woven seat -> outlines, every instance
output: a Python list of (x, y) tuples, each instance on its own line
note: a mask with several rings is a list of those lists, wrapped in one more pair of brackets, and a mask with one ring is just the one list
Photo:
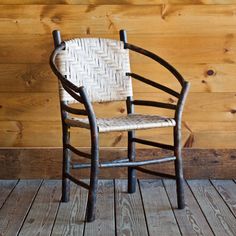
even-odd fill
[[(128, 114), (127, 116), (108, 118), (99, 118), (97, 119), (98, 131), (101, 132), (123, 131), (143, 129), (146, 129), (162, 127), (171, 127), (175, 126), (176, 123), (174, 119), (153, 115), (132, 114)], [(65, 122), (69, 125), (74, 127), (78, 127), (90, 129), (89, 120), (86, 118), (70, 118), (65, 120)]]

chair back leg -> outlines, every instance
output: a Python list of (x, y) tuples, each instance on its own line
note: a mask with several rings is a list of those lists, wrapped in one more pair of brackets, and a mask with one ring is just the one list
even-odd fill
[(185, 207), (184, 190), (184, 186), (183, 169), (182, 156), (181, 137), (181, 131), (177, 124), (177, 126), (174, 129), (174, 155), (176, 156), (175, 165), (176, 182), (177, 196), (178, 209), (182, 209)]
[(98, 185), (99, 164), (99, 148), (98, 133), (91, 129), (91, 161), (90, 178), (90, 182), (89, 189), (87, 206), (86, 219), (87, 222), (91, 222), (95, 220), (96, 204), (97, 193)]
[[(133, 138), (135, 138), (135, 131), (128, 131), (128, 158), (130, 162), (135, 161), (136, 157), (135, 146), (135, 142), (133, 142)], [(137, 180), (136, 173), (136, 169), (133, 167), (128, 167), (128, 193), (134, 193), (136, 190), (136, 184)]]
[(70, 199), (70, 181), (66, 176), (67, 172), (69, 175), (70, 171), (70, 163), (71, 153), (69, 149), (67, 148), (67, 144), (69, 144), (70, 137), (70, 133), (68, 127), (62, 121), (63, 137), (63, 157), (62, 176), (62, 202), (68, 202)]

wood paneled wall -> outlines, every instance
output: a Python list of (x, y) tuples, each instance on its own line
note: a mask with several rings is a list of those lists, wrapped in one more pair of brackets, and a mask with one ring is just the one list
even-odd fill
[[(114, 1), (64, 0), (37, 0), (16, 0), (12, 1), (0, 0), (0, 7), (0, 131), (0, 147), (56, 147), (61, 146), (61, 133), (58, 101), (57, 82), (48, 65), (49, 55), (53, 48), (51, 33), (55, 28), (61, 30), (64, 39), (75, 37), (105, 37), (118, 39), (118, 30), (122, 28), (127, 29), (129, 42), (143, 47), (153, 51), (167, 60), (175, 66), (192, 85), (184, 113), (183, 121), (183, 146), (198, 148), (236, 148), (236, 41), (235, 37), (236, 27), (236, 0), (222, 1), (204, 0), (200, 1), (156, 0), (144, 1), (138, 0)], [(177, 84), (170, 74), (154, 63), (132, 54), (133, 71), (178, 89)], [(155, 98), (159, 100), (174, 103), (176, 99), (134, 82), (135, 97)], [(121, 147), (126, 145), (126, 133), (112, 133), (101, 137), (101, 147)], [(96, 106), (97, 114), (104, 115), (113, 111), (117, 115), (125, 112), (125, 103), (115, 103)], [(139, 132), (141, 137), (157, 139), (171, 143), (171, 130), (161, 129), (153, 132), (145, 131)], [(89, 145), (86, 131), (76, 132), (79, 134), (74, 140), (77, 145), (85, 147)], [(142, 107), (136, 111), (144, 111)], [(158, 112), (152, 108), (151, 112)], [(159, 114), (166, 114), (164, 110)]]
[[(164, 58), (176, 67), (191, 84), (191, 89), (184, 112), (183, 123), (183, 146), (187, 148), (184, 152), (185, 170), (186, 176), (190, 178), (215, 178), (235, 178), (236, 114), (236, 0), (118, 0), (0, 0), (0, 147), (6, 148), (0, 151), (0, 178), (56, 178), (60, 176), (61, 151), (51, 147), (61, 147), (61, 128), (58, 101), (57, 80), (51, 71), (48, 64), (50, 52), (53, 48), (51, 32), (55, 29), (61, 30), (64, 39), (76, 37), (105, 37), (118, 39), (118, 29), (127, 29), (129, 42), (138, 45), (154, 52)], [(132, 66), (133, 71), (178, 90), (178, 85), (170, 74), (162, 68), (151, 61), (142, 57), (131, 54)], [(127, 134), (118, 132), (100, 136), (100, 142), (104, 155), (110, 157), (125, 153), (122, 147), (126, 146)], [(153, 89), (142, 85), (138, 82), (134, 82), (135, 97), (175, 103), (176, 99)], [(98, 116), (119, 115), (125, 112), (125, 103), (117, 103), (99, 104), (95, 105)], [(143, 138), (158, 140), (168, 143), (172, 142), (172, 129), (159, 129), (154, 131), (141, 131), (137, 134)], [(89, 147), (88, 132), (84, 130), (73, 130), (73, 143), (82, 147)], [(157, 113), (163, 115), (172, 115), (166, 111), (155, 109), (150, 109), (150, 113)], [(156, 154), (151, 149), (146, 152), (140, 150), (141, 156), (148, 156)], [(122, 170), (116, 173), (118, 177), (123, 177), (127, 174)], [(114, 173), (108, 171), (103, 177), (112, 177)], [(139, 107), (137, 112), (146, 112), (143, 107)], [(170, 166), (164, 166), (164, 171), (172, 170)], [(208, 172), (200, 167), (207, 166)], [(117, 148), (112, 152), (108, 147)]]

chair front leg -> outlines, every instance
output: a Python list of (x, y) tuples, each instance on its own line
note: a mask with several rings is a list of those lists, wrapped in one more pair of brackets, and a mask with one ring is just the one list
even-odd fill
[[(130, 162), (135, 161), (136, 156), (135, 147), (135, 142), (132, 141), (132, 140), (135, 136), (135, 131), (128, 131), (128, 158)], [(128, 167), (128, 193), (134, 193), (136, 190), (136, 169), (132, 167)]]
[(97, 192), (98, 184), (99, 164), (99, 147), (98, 134), (96, 131), (95, 134), (92, 130), (91, 137), (91, 141), (92, 145), (91, 152), (91, 161), (90, 180), (90, 186), (88, 196), (87, 209), (86, 220), (87, 222), (91, 222), (95, 220), (96, 204)]
[(70, 139), (70, 134), (68, 126), (63, 122), (63, 156), (62, 175), (62, 202), (68, 202), (70, 198), (70, 180), (66, 178), (66, 173), (70, 174), (70, 161), (71, 155), (70, 150), (65, 146), (69, 143)]
[(184, 186), (183, 169), (182, 156), (181, 137), (181, 130), (177, 125), (174, 129), (174, 155), (176, 156), (175, 165), (176, 180), (177, 196), (178, 209), (182, 209), (185, 207), (184, 190)]

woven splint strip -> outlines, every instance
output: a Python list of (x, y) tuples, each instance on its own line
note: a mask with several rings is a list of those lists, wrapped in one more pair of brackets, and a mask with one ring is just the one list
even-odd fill
[[(129, 130), (144, 129), (163, 127), (172, 127), (176, 125), (176, 124), (175, 120), (171, 118), (167, 118), (159, 116), (153, 115), (132, 114), (128, 114), (130, 115), (120, 117), (108, 118), (98, 118), (97, 121), (99, 132), (125, 131)], [(88, 119), (86, 118), (70, 118), (65, 120), (66, 123), (71, 126), (85, 128), (89, 129), (90, 128)]]
[[(84, 86), (91, 102), (101, 102), (121, 100), (125, 100), (128, 96), (132, 96), (132, 89), (131, 78), (125, 74), (130, 71), (129, 54), (128, 49), (124, 49), (124, 43), (120, 41), (107, 39), (93, 38), (80, 38), (71, 40), (65, 42), (65, 50), (61, 51), (57, 57), (57, 65), (61, 74), (77, 86)], [(76, 101), (60, 86), (60, 100), (72, 103)]]

